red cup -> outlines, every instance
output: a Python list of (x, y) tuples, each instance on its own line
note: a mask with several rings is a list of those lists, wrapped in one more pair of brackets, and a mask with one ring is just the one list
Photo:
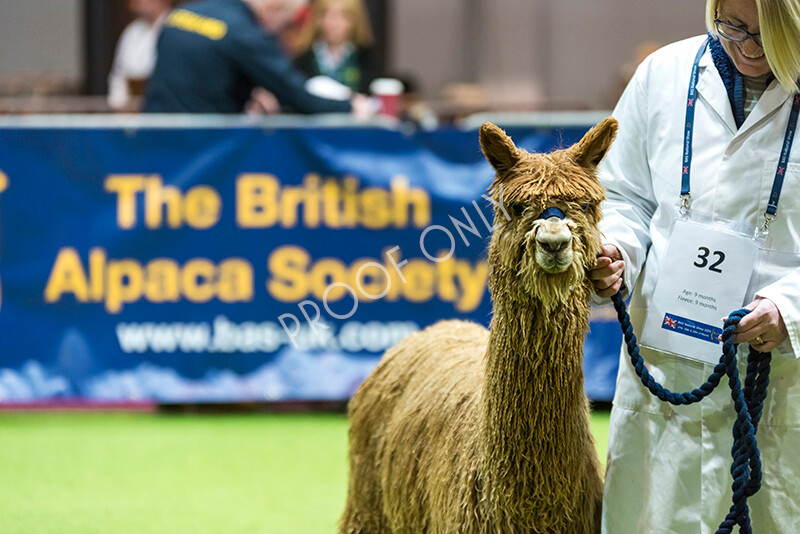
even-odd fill
[(403, 86), (402, 82), (396, 79), (388, 78), (378, 78), (371, 82), (370, 87), (370, 93), (380, 101), (380, 114), (396, 118), (400, 118), (400, 102), (403, 91)]

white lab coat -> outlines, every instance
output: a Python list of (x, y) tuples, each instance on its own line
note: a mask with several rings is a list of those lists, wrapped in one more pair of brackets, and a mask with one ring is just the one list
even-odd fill
[[(611, 421), (603, 513), (604, 534), (714, 533), (731, 506), (731, 430), (735, 415), (726, 378), (714, 393), (695, 406), (674, 407), (658, 400), (642, 386), (623, 347)], [(670, 267), (665, 255), (671, 225), (679, 209), (684, 121), (691, 68), (703, 36), (668, 45), (645, 60), (624, 93), (613, 115), (619, 120), (619, 134), (600, 168), (600, 178), (609, 191), (601, 227), (607, 242), (617, 245), (625, 258), (625, 286), (634, 288), (630, 311), (638, 335), (660, 271)], [(756, 294), (775, 301), (789, 330), (789, 338), (773, 353), (771, 381), (758, 435), (763, 464), (763, 489), (749, 500), (755, 534), (774, 534), (800, 531), (800, 364), (794, 354), (800, 355), (800, 157), (800, 139), (795, 139), (776, 219), (771, 225), (771, 236), (757, 265), (746, 302)], [(700, 62), (696, 109), (691, 189), (693, 208), (754, 227), (763, 221), (793, 98), (773, 81), (738, 132), (724, 85), (708, 50)], [(702, 385), (714, 366), (644, 349), (642, 353), (652, 375), (667, 388), (680, 393)], [(742, 344), (738, 361), (746, 361), (747, 345)]]

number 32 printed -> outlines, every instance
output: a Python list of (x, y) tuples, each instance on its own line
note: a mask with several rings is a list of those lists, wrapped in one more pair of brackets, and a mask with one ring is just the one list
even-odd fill
[(693, 263), (694, 266), (703, 269), (709, 264), (708, 256), (713, 254), (717, 259), (717, 261), (707, 267), (711, 272), (722, 273), (722, 270), (718, 268), (724, 261), (726, 256), (723, 251), (715, 251), (711, 252), (707, 247), (699, 247), (697, 251), (701, 253), (698, 256), (698, 260)]

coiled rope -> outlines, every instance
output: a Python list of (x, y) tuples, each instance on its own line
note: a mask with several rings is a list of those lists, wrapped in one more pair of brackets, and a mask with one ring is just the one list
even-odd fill
[(715, 534), (729, 534), (737, 524), (741, 534), (752, 534), (747, 499), (760, 489), (762, 476), (760, 453), (756, 436), (769, 381), (771, 353), (762, 353), (750, 347), (744, 388), (740, 382), (736, 358), (737, 345), (733, 343), (735, 329), (743, 317), (750, 312), (746, 309), (739, 309), (728, 316), (722, 333), (723, 353), (718, 363), (704, 384), (690, 392), (674, 393), (665, 388), (650, 375), (639, 352), (637, 341), (622, 295), (618, 293), (612, 297), (623, 332), (628, 353), (636, 373), (645, 387), (660, 400), (675, 405), (687, 405), (699, 402), (713, 391), (719, 384), (723, 375), (727, 375), (737, 416), (733, 426), (733, 440), (731, 473), (732, 477), (733, 503), (728, 513)]

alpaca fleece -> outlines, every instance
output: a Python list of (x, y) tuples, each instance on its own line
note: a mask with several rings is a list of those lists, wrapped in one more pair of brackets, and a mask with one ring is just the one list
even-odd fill
[[(594, 171), (616, 135), (616, 120), (607, 119), (571, 148), (548, 154), (530, 154), (520, 149), (496, 126), (486, 123), (480, 133), (481, 148), (497, 173), (490, 192), (500, 205), (495, 214), (495, 229), (489, 249), (490, 287), (494, 311), (490, 330), (465, 321), (442, 321), (405, 339), (389, 350), (349, 403), (350, 474), (347, 502), (340, 524), (340, 533), (436, 533), (552, 533), (575, 534), (600, 532), (602, 473), (589, 427), (589, 407), (583, 388), (583, 343), (588, 327), (591, 287), (585, 271), (593, 266), (602, 241), (597, 227), (604, 193)], [(565, 222), (572, 235), (569, 266), (558, 272), (548, 272), (536, 260), (536, 235), (544, 223), (536, 218), (548, 206), (557, 206), (567, 215)]]

